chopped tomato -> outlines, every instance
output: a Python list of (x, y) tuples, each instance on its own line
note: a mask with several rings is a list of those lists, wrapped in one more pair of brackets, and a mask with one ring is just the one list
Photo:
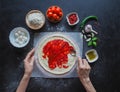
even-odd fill
[(70, 66), (64, 65), (63, 64), (63, 68), (68, 68)]
[(47, 59), (46, 58), (47, 56), (48, 60), (48, 64), (50, 69), (55, 69), (56, 67), (61, 68), (67, 68), (70, 66), (67, 66), (68, 60), (68, 54), (72, 51), (70, 51), (73, 47), (69, 45), (70, 44), (66, 41), (60, 39), (56, 39), (56, 40), (49, 41), (48, 44), (47, 42), (43, 49), (43, 54), (44, 52), (43, 58)]

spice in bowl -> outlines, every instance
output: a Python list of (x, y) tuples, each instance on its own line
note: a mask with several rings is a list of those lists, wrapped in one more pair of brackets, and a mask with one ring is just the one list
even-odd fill
[(26, 16), (26, 23), (28, 26), (29, 27), (32, 29), (36, 30), (42, 28), (45, 23), (45, 18), (42, 12), (38, 10), (33, 10), (29, 12), (28, 13)]
[(67, 17), (67, 21), (70, 26), (74, 26), (75, 25), (79, 22), (79, 18), (77, 13), (76, 12), (72, 12), (68, 14), (67, 13), (66, 19)]

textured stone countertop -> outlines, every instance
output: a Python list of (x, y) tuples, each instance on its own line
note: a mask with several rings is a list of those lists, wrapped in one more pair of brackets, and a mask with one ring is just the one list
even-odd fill
[[(90, 64), (92, 68), (90, 75), (91, 80), (97, 91), (98, 92), (120, 92), (119, 81), (120, 83), (120, 55), (119, 57), (120, 51), (120, 0), (0, 0), (0, 92), (14, 92), (16, 89), (23, 75), (24, 70), (23, 61), (26, 55), (33, 46), (33, 40), (35, 31), (34, 31), (27, 27), (25, 23), (25, 16), (30, 10), (35, 9), (41, 10), (44, 14), (45, 14), (48, 7), (52, 5), (56, 5), (60, 6), (63, 10), (64, 14), (64, 16), (61, 22), (56, 24), (49, 23), (47, 19), (45, 25), (42, 29), (41, 29), (36, 32), (55, 32), (53, 31), (71, 32), (76, 31), (74, 32), (82, 31), (79, 29), (80, 23), (86, 16), (92, 15), (96, 15), (98, 17), (100, 25), (96, 27), (97, 32), (98, 30), (99, 43), (98, 47), (96, 49), (99, 55), (99, 58), (96, 63)], [(34, 77), (36, 78), (31, 78), (27, 90), (27, 92), (85, 92), (85, 91), (81, 83), (78, 78), (71, 78), (67, 79), (61, 78), (60, 79), (38, 78)], [(29, 43), (26, 47), (19, 49), (16, 48), (11, 45), (9, 41), (9, 34), (12, 29), (19, 26), (22, 27), (26, 28), (30, 33), (31, 39)], [(78, 13), (79, 15), (80, 21), (78, 25), (74, 27), (69, 27), (66, 21), (66, 14), (73, 11), (74, 11)], [(85, 41), (84, 42), (83, 53), (83, 57), (84, 59), (84, 54), (86, 50), (91, 48), (88, 48)]]

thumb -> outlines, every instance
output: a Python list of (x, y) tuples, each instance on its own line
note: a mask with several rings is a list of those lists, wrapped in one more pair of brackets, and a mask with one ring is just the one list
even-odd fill
[(31, 62), (29, 63), (34, 64), (35, 58), (34, 60), (34, 56), (31, 57)]
[(83, 63), (81, 57), (78, 57), (78, 66), (82, 65)]

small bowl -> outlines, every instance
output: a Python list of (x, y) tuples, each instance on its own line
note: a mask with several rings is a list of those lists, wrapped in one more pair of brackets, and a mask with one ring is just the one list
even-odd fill
[[(43, 27), (45, 23), (45, 17), (43, 13), (41, 11), (37, 10), (32, 10), (28, 12), (25, 19), (26, 23), (28, 27), (34, 30), (37, 30)], [(33, 14), (36, 13), (40, 14), (43, 20), (41, 24), (37, 25), (30, 23), (29, 18), (30, 14)]]
[[(30, 39), (30, 34), (29, 33), (25, 28), (21, 27), (17, 27), (15, 28), (10, 32), (9, 39), (11, 44), (15, 47), (20, 48), (24, 47), (29, 43)], [(24, 43), (20, 44), (19, 42), (21, 41), (19, 39), (16, 43), (16, 39), (18, 39), (18, 36), (20, 37), (21, 36), (17, 34), (19, 33), (17, 32), (20, 31), (22, 35), (23, 33), (25, 38), (26, 36), (26, 41), (24, 38)], [(17, 38), (15, 35), (15, 33), (17, 33), (16, 35), (18, 35)], [(23, 38), (22, 39), (23, 41)]]
[(94, 49), (90, 49), (92, 50), (88, 50), (85, 54), (86, 57), (89, 63), (91, 63), (95, 62), (98, 58), (99, 57), (97, 51)]
[[(61, 21), (63, 17), (63, 12), (62, 8), (59, 7), (60, 6), (54, 5), (52, 6), (51, 6), (47, 9), (46, 13), (46, 17), (49, 21), (53, 23), (57, 23)], [(57, 15), (59, 18), (60, 19), (55, 19), (53, 16), (53, 14)], [(60, 9), (58, 14), (58, 12), (56, 14), (56, 10), (58, 8)], [(49, 18), (49, 14), (47, 13), (51, 12), (52, 14)], [(59, 13), (61, 13), (61, 17), (59, 14)], [(53, 10), (52, 11), (52, 9), (53, 9)]]
[[(74, 25), (78, 24), (79, 20), (78, 13), (74, 12), (72, 12), (66, 15), (66, 17), (67, 21), (70, 26), (74, 26)], [(77, 18), (74, 20), (74, 23), (71, 23), (70, 15), (71, 17), (74, 13), (76, 15), (73, 15)], [(73, 19), (73, 18), (72, 17), (72, 19)]]

